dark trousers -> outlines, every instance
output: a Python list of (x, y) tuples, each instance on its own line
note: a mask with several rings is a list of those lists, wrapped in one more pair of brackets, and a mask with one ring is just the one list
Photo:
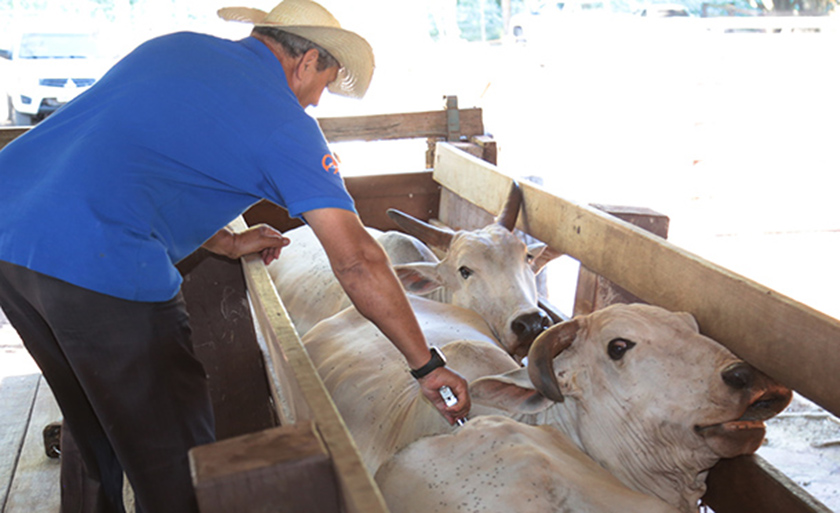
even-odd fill
[(81, 455), (81, 462), (62, 456), (62, 513), (123, 513), (122, 484), (124, 471), (134, 490), (138, 513), (184, 513), (198, 511), (190, 476), (187, 451), (194, 446), (214, 441), (213, 417), (205, 370), (193, 354), (188, 317), (181, 294), (167, 302), (151, 303), (128, 301), (93, 292), (0, 260), (0, 305), (43, 373), (61, 409), (65, 434), (72, 436), (73, 452)]

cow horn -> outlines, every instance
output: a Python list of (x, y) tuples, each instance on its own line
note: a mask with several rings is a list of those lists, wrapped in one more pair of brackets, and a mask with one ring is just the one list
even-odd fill
[(500, 225), (512, 232), (516, 225), (518, 215), (522, 201), (522, 191), (516, 180), (513, 180), (509, 194), (499, 214), (495, 219), (495, 223)]
[(553, 364), (554, 358), (571, 345), (575, 339), (580, 328), (579, 320), (574, 319), (554, 326), (541, 334), (534, 342), (529, 351), (528, 358), (528, 373), (534, 387), (544, 396), (556, 402), (563, 402), (564, 398), (558, 383)]
[(388, 209), (387, 214), (395, 223), (407, 233), (416, 237), (427, 245), (445, 250), (448, 249), (453, 237), (453, 233), (447, 230), (441, 229), (413, 217), (396, 209)]

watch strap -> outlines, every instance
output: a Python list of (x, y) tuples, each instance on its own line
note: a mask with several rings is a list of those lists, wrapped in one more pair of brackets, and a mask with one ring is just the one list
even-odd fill
[(423, 378), (437, 368), (445, 366), (446, 362), (444, 355), (437, 347), (433, 346), (430, 349), (431, 358), (426, 364), (419, 368), (410, 371), (410, 374), (416, 379)]

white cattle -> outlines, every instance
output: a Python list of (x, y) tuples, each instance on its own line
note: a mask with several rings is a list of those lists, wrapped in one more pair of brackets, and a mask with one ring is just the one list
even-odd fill
[[(298, 333), (302, 336), (321, 320), (338, 313), (352, 304), (335, 277), (323, 248), (312, 230), (306, 225), (285, 232), (284, 236), (291, 240), (291, 244), (283, 249), (278, 259), (268, 264), (267, 270), (279, 294)], [(372, 228), (367, 228), (368, 232), (381, 244), (388, 254), (392, 264), (402, 264), (412, 262), (438, 262), (437, 258), (431, 250), (417, 239), (403, 233), (394, 231), (383, 232)]]
[[(415, 294), (424, 295), (443, 287), (450, 303), (475, 311), (486, 320), (497, 342), (511, 354), (524, 356), (533, 339), (550, 324), (550, 320), (537, 304), (536, 275), (550, 259), (542, 243), (527, 246), (512, 233), (521, 200), (519, 188), (515, 183), (511, 195), (494, 223), (479, 230), (455, 232), (438, 228), (393, 210), (388, 213), (409, 235), (398, 232), (381, 232), (369, 229), (386, 250), (406, 290)], [(335, 314), (351, 304), (334, 277), (327, 258), (313, 233), (306, 226), (285, 233), (293, 242), (281, 252), (280, 258), (270, 264), (268, 270), (298, 332), (303, 335), (321, 320)], [(428, 245), (445, 254), (440, 260), (430, 251)]]
[(548, 426), (530, 426), (502, 416), (485, 416), (472, 421), (454, 433), (425, 438), (414, 443), (382, 467), (376, 478), (391, 513), (420, 513), (431, 511), (438, 513), (474, 511), (493, 513), (678, 513), (678, 510), (657, 498), (628, 488), (578, 448), (560, 432)]
[[(451, 429), (447, 422), (421, 393), (417, 381), (410, 376), (402, 355), (375, 326), (351, 307), (321, 322), (306, 334), (302, 340), (315, 366), (338, 408), (359, 449), (368, 470), (373, 474), (381, 463), (412, 441), (427, 435), (447, 432)], [(429, 344), (440, 347), (451, 366), (469, 381), (492, 374), (501, 374), (520, 368), (519, 364), (497, 345), (494, 335), (483, 319), (471, 310), (418, 297), (409, 296), (412, 307)]]
[(683, 513), (696, 512), (708, 471), (719, 459), (755, 452), (764, 437), (764, 421), (785, 408), (792, 393), (741, 360), (718, 343), (700, 334), (694, 317), (644, 305), (617, 305), (552, 327), (536, 340), (529, 354), (528, 368), (472, 381), (470, 388), (473, 404), (493, 407), (513, 419), (475, 419), (456, 432), (418, 440), (383, 465), (375, 476), (393, 512), (453, 512), (467, 510), (493, 511), (610, 512), (673, 511), (638, 494), (654, 497)]

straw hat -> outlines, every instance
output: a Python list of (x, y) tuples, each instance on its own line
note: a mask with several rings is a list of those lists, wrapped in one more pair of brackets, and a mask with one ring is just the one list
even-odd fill
[(342, 29), (339, 23), (332, 14), (320, 5), (310, 0), (284, 0), (268, 13), (255, 8), (239, 7), (222, 8), (217, 13), (222, 19), (252, 23), (256, 26), (274, 27), (307, 39), (328, 51), (341, 65), (337, 79), (328, 85), (329, 91), (341, 95), (359, 98), (363, 97), (370, 83), (374, 67), (374, 58), (372, 48), (366, 40), (354, 32)]

